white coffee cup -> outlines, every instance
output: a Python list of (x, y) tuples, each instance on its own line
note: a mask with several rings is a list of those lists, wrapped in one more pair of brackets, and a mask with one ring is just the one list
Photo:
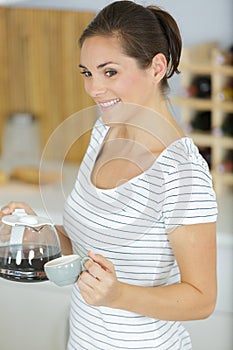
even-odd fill
[(72, 255), (68, 255), (57, 258), (48, 262), (44, 265), (44, 269), (48, 279), (54, 283), (59, 286), (66, 286), (72, 284), (76, 282), (81, 272), (86, 270), (84, 264), (86, 260), (92, 260), (87, 256), (82, 259), (79, 255), (73, 254)]

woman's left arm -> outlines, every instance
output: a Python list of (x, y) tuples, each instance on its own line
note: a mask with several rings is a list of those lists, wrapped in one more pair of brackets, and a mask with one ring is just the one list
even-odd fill
[(146, 316), (158, 319), (169, 320), (185, 320), (202, 319), (207, 317), (213, 312), (216, 302), (217, 289), (216, 266), (216, 223), (205, 223), (203, 224), (186, 225), (177, 228), (168, 235), (180, 270), (181, 279), (180, 283), (165, 286), (151, 287), (135, 286), (118, 281), (113, 264), (101, 255), (96, 255), (90, 252), (89, 254), (93, 261), (89, 260), (86, 263), (87, 271), (83, 272), (77, 282), (81, 293), (86, 302), (95, 306), (103, 306), (121, 309), (137, 313)]

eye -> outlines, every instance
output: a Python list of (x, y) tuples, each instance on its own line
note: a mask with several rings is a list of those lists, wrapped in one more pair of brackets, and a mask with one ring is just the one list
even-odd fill
[(92, 76), (91, 72), (87, 71), (81, 71), (83, 72), (79, 72), (86, 77), (91, 77)]
[(104, 73), (109, 77), (111, 77), (117, 74), (117, 71), (115, 70), (108, 70)]

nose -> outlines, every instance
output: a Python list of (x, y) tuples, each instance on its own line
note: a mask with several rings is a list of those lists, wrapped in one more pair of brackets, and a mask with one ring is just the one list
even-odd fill
[(96, 97), (100, 96), (105, 93), (107, 88), (102, 79), (98, 77), (93, 77), (92, 75), (91, 79), (88, 79), (88, 81), (86, 81), (85, 87), (86, 91), (92, 98), (96, 98)]

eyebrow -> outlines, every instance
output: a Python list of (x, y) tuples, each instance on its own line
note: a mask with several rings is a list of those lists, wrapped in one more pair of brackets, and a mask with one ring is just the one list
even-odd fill
[[(118, 64), (112, 61), (107, 61), (109, 62), (106, 62), (97, 66), (97, 69), (100, 69), (105, 67), (106, 65), (111, 64)], [(85, 65), (79, 64), (79, 67), (85, 69), (87, 69), (87, 67), (83, 66)]]

